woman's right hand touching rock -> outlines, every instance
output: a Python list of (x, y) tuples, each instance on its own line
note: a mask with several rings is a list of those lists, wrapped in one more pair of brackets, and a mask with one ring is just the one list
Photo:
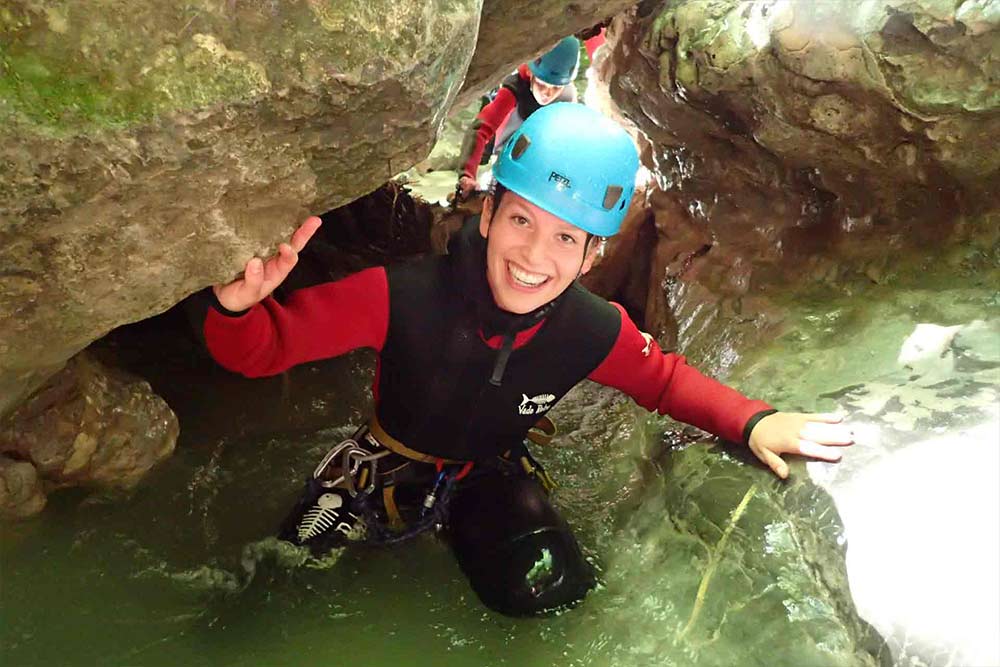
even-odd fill
[(314, 216), (306, 219), (303, 223), (293, 234), (289, 243), (280, 243), (277, 253), (265, 261), (258, 257), (251, 258), (246, 264), (243, 276), (227, 284), (213, 285), (213, 291), (220, 305), (227, 310), (237, 312), (247, 310), (266, 297), (283, 282), (298, 260), (298, 253), (302, 250), (321, 224), (320, 218)]

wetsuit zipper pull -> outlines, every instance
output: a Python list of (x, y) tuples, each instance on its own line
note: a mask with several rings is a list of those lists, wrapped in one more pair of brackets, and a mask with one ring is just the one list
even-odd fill
[(512, 351), (515, 337), (513, 333), (508, 333), (504, 335), (502, 344), (497, 356), (489, 383), (497, 387), (501, 386), (502, 380), (505, 370), (507, 364)]

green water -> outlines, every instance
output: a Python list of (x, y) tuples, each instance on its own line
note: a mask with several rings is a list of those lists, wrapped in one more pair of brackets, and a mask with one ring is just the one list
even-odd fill
[[(40, 519), (4, 526), (0, 554), (0, 656), (4, 665), (451, 665), (792, 666), (964, 664), (935, 661), (937, 654), (992, 656), (990, 644), (963, 648), (964, 635), (900, 640), (878, 597), (858, 588), (852, 554), (886, 550), (879, 528), (863, 532), (850, 483), (911, 442), (979, 427), (995, 410), (998, 359), (991, 361), (992, 329), (953, 351), (950, 391), (960, 405), (951, 421), (928, 422), (921, 407), (896, 360), (902, 341), (920, 321), (949, 325), (999, 321), (1000, 313), (991, 275), (954, 281), (931, 276), (858, 294), (792, 299), (784, 333), (742, 365), (733, 381), (783, 407), (842, 408), (865, 423), (887, 426), (880, 443), (861, 442), (848, 452), (842, 465), (794, 463), (792, 481), (781, 484), (737, 449), (697, 443), (608, 389), (584, 384), (555, 410), (564, 435), (558, 448), (537, 452), (561, 485), (555, 497), (601, 572), (602, 584), (579, 608), (547, 619), (507, 619), (481, 607), (443, 544), (430, 536), (393, 549), (355, 549), (316, 563), (268, 539), (319, 457), (366, 414), (370, 359), (360, 355), (298, 370), (287, 380), (242, 381), (226, 375), (198, 356), (161, 359), (150, 380), (181, 417), (182, 436), (175, 455), (130, 495), (96, 496), (80, 491), (55, 492)], [(893, 384), (915, 398), (868, 409), (865, 399)], [(997, 529), (988, 516), (973, 532), (986, 546), (985, 568)], [(888, 642), (889, 648), (856, 616), (852, 591)], [(990, 620), (992, 581), (984, 570), (978, 580), (988, 601), (978, 616)], [(997, 487), (995, 469), (974, 478)], [(987, 427), (979, 447), (996, 452)], [(836, 504), (852, 508), (841, 522)], [(912, 420), (891, 417), (911, 409)]]

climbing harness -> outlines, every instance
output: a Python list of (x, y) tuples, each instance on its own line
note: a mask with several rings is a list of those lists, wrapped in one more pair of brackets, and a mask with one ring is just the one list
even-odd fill
[[(374, 417), (369, 424), (327, 452), (308, 479), (302, 499), (286, 521), (281, 534), (282, 539), (319, 550), (342, 546), (347, 542), (362, 542), (373, 545), (392, 545), (409, 540), (425, 532), (440, 530), (448, 521), (450, 503), (456, 484), (466, 478), (473, 469), (473, 462), (440, 458), (412, 450), (386, 433)], [(396, 504), (396, 480), (393, 475), (407, 464), (380, 472), (380, 464), (392, 453), (407, 461), (434, 465), (434, 475), (419, 507), (413, 507), (416, 517), (405, 523)], [(530, 453), (523, 443), (506, 452), (498, 463), (509, 475), (517, 471), (537, 480), (548, 494), (557, 486), (542, 466)], [(557, 431), (555, 424), (544, 415), (529, 432), (527, 439), (542, 446), (548, 444)]]
[(377, 545), (392, 545), (409, 540), (429, 530), (439, 530), (446, 524), (452, 493), (455, 483), (466, 477), (473, 467), (473, 462), (469, 461), (461, 465), (447, 465), (443, 459), (438, 459), (436, 463), (436, 475), (431, 487), (423, 500), (419, 519), (407, 525), (401, 530), (393, 530), (375, 510), (368, 495), (360, 495), (356, 497), (352, 506), (364, 520), (367, 528), (365, 542)]
[[(378, 466), (378, 460), (390, 454), (389, 449), (374, 453), (361, 447), (355, 438), (349, 438), (331, 449), (320, 462), (312, 475), (325, 488), (343, 487), (353, 499), (359, 495), (367, 495), (374, 491)], [(324, 479), (327, 469), (340, 456), (340, 465), (341, 475), (334, 480)], [(363, 469), (364, 464), (370, 464)]]
[[(406, 525), (402, 522), (391, 485), (382, 485), (382, 507), (375, 501), (373, 492), (379, 487), (379, 462), (395, 450), (384, 446), (368, 427), (364, 427), (352, 437), (331, 448), (318, 464), (307, 482), (303, 498), (287, 520), (280, 537), (297, 544), (312, 546), (320, 550), (340, 546), (346, 541), (363, 542), (374, 545), (389, 545), (409, 540), (426, 531), (439, 529), (446, 523), (453, 486), (468, 475), (473, 466), (473, 462), (460, 462), (423, 455), (405, 458), (435, 464), (435, 477), (423, 501), (418, 519)], [(403, 447), (407, 454), (419, 454)]]

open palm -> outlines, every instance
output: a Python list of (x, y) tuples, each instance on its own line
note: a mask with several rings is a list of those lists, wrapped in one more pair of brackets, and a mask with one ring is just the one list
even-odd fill
[(277, 253), (265, 261), (258, 257), (251, 258), (245, 265), (243, 276), (227, 284), (213, 286), (213, 291), (220, 304), (228, 310), (236, 312), (246, 310), (266, 297), (281, 284), (298, 261), (298, 253), (302, 250), (321, 224), (321, 220), (314, 216), (306, 219), (293, 234), (289, 243), (280, 243)]
[(749, 445), (754, 454), (778, 476), (784, 479), (789, 475), (788, 465), (781, 459), (780, 454), (793, 454), (833, 462), (841, 460), (843, 447), (853, 444), (854, 440), (853, 432), (849, 426), (842, 423), (843, 417), (838, 414), (818, 414), (777, 412), (760, 420), (751, 433)]

